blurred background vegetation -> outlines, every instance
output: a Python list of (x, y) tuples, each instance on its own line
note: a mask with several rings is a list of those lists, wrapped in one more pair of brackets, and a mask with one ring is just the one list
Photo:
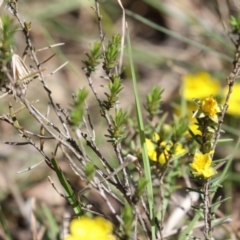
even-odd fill
[[(234, 47), (228, 35), (230, 31), (230, 15), (237, 16), (240, 10), (239, 2), (232, 0), (227, 1), (213, 0), (166, 0), (162, 1), (150, 0), (123, 0), (123, 4), (126, 9), (127, 20), (133, 45), (133, 56), (136, 68), (140, 96), (143, 100), (154, 84), (164, 89), (163, 98), (165, 111), (176, 112), (175, 106), (184, 98), (180, 90), (184, 80), (184, 76), (202, 71), (209, 73), (220, 85), (218, 96), (220, 100), (224, 95), (225, 80), (231, 71), (234, 51)], [(90, 0), (75, 0), (67, 1), (63, 0), (41, 1), (19, 0), (19, 14), (28, 22), (32, 22), (31, 37), (36, 49), (56, 43), (65, 43), (64, 46), (40, 53), (39, 58), (43, 61), (55, 51), (57, 55), (43, 67), (45, 72), (51, 72), (67, 60), (70, 64), (48, 79), (49, 88), (53, 90), (53, 98), (64, 108), (70, 109), (71, 105), (71, 95), (77, 89), (88, 85), (82, 68), (86, 53), (94, 41), (99, 39), (98, 29), (96, 16), (92, 8), (94, 2)], [(49, 218), (46, 205), (55, 211), (55, 220), (60, 224), (62, 217), (62, 209), (65, 204), (64, 199), (59, 197), (47, 180), (47, 176), (53, 174), (44, 163), (40, 165), (34, 170), (20, 174), (15, 173), (43, 160), (31, 146), (22, 148), (6, 145), (0, 142), (0, 200), (14, 239), (31, 239), (26, 231), (21, 210), (26, 201), (32, 197), (36, 198), (38, 206), (36, 211), (45, 210), (41, 220), (49, 222), (54, 225), (54, 220)], [(240, 237), (240, 218), (239, 214), (240, 204), (239, 151), (236, 151), (228, 176), (221, 189), (223, 196), (232, 198), (223, 204), (222, 209), (226, 214), (230, 214), (233, 220), (231, 224), (237, 236)], [(109, 0), (101, 0), (101, 7), (102, 18), (106, 39), (110, 39), (113, 33), (121, 33), (121, 21), (122, 13), (117, 1)], [(130, 70), (126, 52), (123, 65), (124, 71), (122, 75), (124, 88), (120, 101), (122, 107), (130, 112), (134, 107), (134, 98), (130, 76)], [(224, 127), (226, 136), (237, 140), (239, 135), (240, 98), (236, 95), (234, 104), (239, 107), (236, 112), (227, 116)], [(16, 141), (18, 137), (15, 130), (0, 120), (1, 141)], [(101, 145), (102, 140), (100, 136), (107, 133), (101, 133), (103, 123), (97, 116), (94, 123), (97, 134), (97, 143), (109, 159), (113, 155), (106, 146)], [(234, 142), (220, 144), (217, 150), (217, 157), (222, 158), (228, 156), (234, 149)], [(40, 91), (37, 82), (30, 85), (28, 92), (29, 98), (38, 96), (41, 101), (39, 109), (44, 102), (44, 93)], [(18, 32), (15, 39), (17, 52), (21, 56), (25, 47), (25, 43), (22, 33)], [(104, 79), (99, 77), (102, 73), (100, 67), (96, 73), (98, 93), (103, 94), (102, 86), (106, 83)], [(17, 117), (33, 129), (37, 128), (22, 111)], [(90, 93), (88, 101), (90, 112), (97, 115), (96, 103)], [(6, 105), (7, 97), (0, 100), (0, 114), (7, 113)], [(76, 185), (80, 184), (77, 177), (71, 176)], [(198, 88), (202, 88), (202, 92), (207, 87), (199, 82)], [(1, 14), (7, 10), (2, 7)], [(50, 154), (54, 148), (48, 148)], [(64, 160), (61, 165), (64, 169)], [(51, 230), (56, 228), (51, 225)], [(48, 239), (52, 239), (49, 235)]]

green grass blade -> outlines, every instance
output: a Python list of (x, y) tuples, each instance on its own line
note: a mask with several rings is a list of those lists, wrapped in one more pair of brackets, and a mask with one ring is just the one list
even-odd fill
[(229, 174), (229, 170), (235, 155), (237, 152), (239, 148), (240, 144), (240, 137), (239, 137), (237, 142), (232, 152), (232, 153), (231, 157), (227, 160), (223, 171), (221, 173), (218, 181), (213, 184), (213, 186), (217, 186), (222, 183), (223, 183), (223, 182), (227, 177), (228, 172)]
[(153, 193), (151, 176), (151, 172), (149, 160), (147, 152), (147, 149), (145, 141), (145, 134), (141, 108), (137, 86), (137, 82), (135, 74), (134, 66), (133, 61), (131, 43), (129, 33), (127, 30), (127, 43), (129, 58), (130, 65), (132, 77), (134, 91), (136, 106), (137, 113), (138, 125), (140, 135), (140, 139), (143, 159), (144, 169), (145, 176), (148, 182), (147, 185), (147, 192), (148, 200), (149, 210), (151, 221), (151, 225), (152, 239), (155, 239), (155, 233), (156, 229), (155, 228), (155, 224), (154, 219), (155, 221), (154, 210), (154, 204)]
[(40, 20), (48, 19), (53, 18), (62, 14), (65, 14), (69, 12), (75, 10), (80, 8), (78, 7), (84, 7), (84, 5), (90, 4), (86, 1), (79, 0), (75, 0), (69, 1), (62, 0), (60, 1), (51, 1), (43, 7), (41, 9), (41, 7), (33, 9), (33, 11), (29, 11), (28, 13), (32, 18)]
[(66, 193), (66, 196), (76, 215), (79, 216), (83, 215), (82, 209), (81, 208), (73, 191), (73, 190), (67, 180), (59, 166), (56, 159), (53, 156), (52, 161), (52, 163), (54, 167), (54, 169), (60, 182)]
[(9, 229), (8, 228), (7, 224), (5, 220), (5, 218), (2, 211), (1, 204), (0, 206), (0, 222), (2, 226), (3, 230), (5, 234), (6, 240), (12, 240)]
[(178, 239), (179, 240), (184, 240), (189, 239), (188, 234), (189, 236), (190, 231), (193, 231), (191, 230), (195, 227), (194, 226), (199, 219), (200, 219), (200, 215), (198, 214), (196, 214), (192, 220), (188, 225), (188, 226), (181, 234)]
[(210, 52), (223, 59), (227, 61), (232, 62), (232, 58), (209, 47), (207, 47), (207, 46), (192, 40), (188, 38), (170, 30), (161, 26), (160, 26), (153, 22), (139, 15), (128, 10), (126, 10), (126, 14), (147, 25), (153, 28), (179, 40), (207, 52)]
[(42, 209), (46, 219), (47, 225), (49, 230), (49, 234), (51, 238), (52, 239), (56, 239), (59, 232), (59, 228), (54, 216), (52, 214), (50, 210), (46, 204), (42, 204)]

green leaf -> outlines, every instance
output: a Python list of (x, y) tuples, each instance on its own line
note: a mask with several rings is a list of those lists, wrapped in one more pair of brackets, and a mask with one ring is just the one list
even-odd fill
[(164, 90), (157, 86), (154, 86), (151, 91), (147, 96), (146, 103), (145, 102), (144, 106), (149, 115), (149, 119), (152, 120), (154, 116), (160, 113), (161, 100), (162, 94), (164, 91)]
[(90, 76), (92, 72), (94, 72), (96, 71), (96, 67), (99, 65), (101, 57), (102, 57), (101, 44), (101, 42), (95, 42), (90, 52), (86, 54), (87, 58), (88, 59), (83, 61), (83, 62), (85, 66), (83, 68), (84, 71)]
[(83, 119), (83, 117), (85, 113), (85, 101), (88, 95), (88, 91), (84, 88), (80, 90), (79, 89), (74, 100), (74, 106), (70, 114), (70, 119), (69, 121), (70, 125), (75, 126), (79, 126), (81, 123)]
[(51, 161), (58, 178), (61, 184), (65, 191), (67, 200), (68, 200), (73, 209), (73, 210), (77, 216), (79, 216), (83, 215), (83, 212), (78, 202), (73, 190), (68, 182), (68, 181), (62, 171), (58, 164), (56, 159), (54, 158), (56, 157), (52, 157)]
[(2, 226), (2, 228), (5, 234), (6, 240), (12, 240), (9, 229), (7, 225), (6, 220), (3, 214), (2, 209), (0, 204), (0, 222)]
[(137, 198), (141, 197), (145, 191), (148, 181), (147, 180), (144, 176), (142, 179), (141, 177), (138, 181), (135, 195), (136, 195)]
[(85, 167), (85, 173), (86, 177), (88, 180), (89, 182), (91, 180), (95, 172), (95, 165), (91, 162), (89, 163), (87, 163)]
[(130, 205), (126, 203), (124, 206), (123, 210), (122, 211), (122, 217), (124, 224), (124, 233), (128, 236), (130, 236), (132, 232), (134, 219), (134, 213), (133, 215), (134, 209), (133, 211), (133, 206)]
[(155, 211), (154, 206), (153, 189), (151, 173), (150, 164), (148, 156), (146, 143), (145, 140), (145, 132), (143, 120), (142, 116), (142, 112), (140, 102), (139, 95), (137, 87), (137, 82), (134, 67), (132, 53), (131, 41), (130, 40), (129, 32), (127, 32), (127, 43), (129, 58), (132, 77), (134, 91), (135, 99), (137, 114), (138, 124), (138, 128), (140, 136), (140, 141), (141, 145), (142, 153), (144, 168), (144, 173), (147, 180), (147, 198), (149, 210), (151, 224), (151, 228), (152, 240), (156, 239), (155, 238), (156, 227), (155, 224)]

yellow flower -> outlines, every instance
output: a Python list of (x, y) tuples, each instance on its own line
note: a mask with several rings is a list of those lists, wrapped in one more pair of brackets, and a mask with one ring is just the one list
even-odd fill
[[(240, 89), (240, 85), (239, 83), (235, 83), (233, 89), (233, 91), (231, 95), (228, 103), (229, 105), (227, 112), (229, 114), (235, 116), (240, 116), (240, 107), (239, 109), (240, 103), (240, 93), (239, 95)], [(228, 87), (227, 86), (224, 90), (224, 94), (226, 97), (226, 95), (228, 91)]]
[(217, 172), (212, 166), (211, 168), (212, 163), (212, 159), (210, 155), (214, 152), (212, 150), (211, 152), (204, 154), (203, 154), (200, 152), (196, 152), (194, 156), (193, 163), (190, 164), (190, 166), (193, 170), (193, 172), (192, 172), (195, 177), (201, 177), (206, 178), (206, 179), (211, 177), (217, 173)]
[[(152, 140), (145, 138), (148, 154), (149, 159), (153, 161), (157, 161), (162, 165), (163, 165), (169, 160), (170, 156), (169, 152), (172, 146), (172, 143), (161, 142), (159, 146), (157, 147), (156, 145), (157, 141), (160, 140), (160, 136), (156, 133), (154, 133), (153, 138)], [(173, 156), (177, 156), (182, 154), (185, 153), (185, 149), (183, 148), (181, 144), (177, 143), (175, 147), (175, 151), (173, 155)], [(160, 156), (156, 156), (158, 155), (158, 150), (157, 148), (161, 149), (159, 148), (165, 149), (159, 155)], [(158, 157), (158, 159), (156, 158)]]
[[(194, 112), (199, 108), (196, 105), (196, 104), (189, 102), (187, 105), (186, 114), (189, 120), (189, 128), (194, 134), (195, 135), (202, 135), (202, 133), (198, 130), (198, 126), (194, 123), (197, 123), (197, 119), (192, 117), (193, 113)], [(180, 116), (181, 112), (180, 113), (180, 108), (177, 109), (176, 108), (174, 113), (178, 116)], [(189, 139), (191, 136), (191, 135), (187, 129), (186, 134), (186, 135)]]
[(184, 84), (183, 93), (184, 98), (188, 100), (192, 100), (194, 98), (203, 98), (208, 96), (212, 94), (217, 95), (220, 91), (221, 85), (220, 87), (219, 81), (218, 81), (210, 76), (207, 72), (202, 71), (195, 74), (187, 74), (182, 77), (183, 83)]
[(218, 105), (218, 104), (215, 99), (211, 96), (206, 98), (205, 98), (201, 100), (201, 108), (205, 114), (207, 114), (210, 118), (214, 118), (217, 114), (217, 113), (221, 111)]
[(83, 216), (77, 219), (73, 219), (70, 224), (70, 231), (71, 235), (64, 239), (67, 240), (97, 240), (95, 239), (102, 240), (115, 240), (116, 238), (112, 234), (113, 229), (113, 225), (107, 220), (101, 217), (90, 218), (86, 216)]
[[(201, 137), (202, 134), (200, 130), (198, 128), (199, 126), (194, 123), (198, 123), (197, 122), (196, 118), (192, 118), (190, 122), (189, 128), (194, 134), (195, 135), (200, 135)], [(191, 137), (190, 133), (188, 131), (187, 136), (190, 137)]]

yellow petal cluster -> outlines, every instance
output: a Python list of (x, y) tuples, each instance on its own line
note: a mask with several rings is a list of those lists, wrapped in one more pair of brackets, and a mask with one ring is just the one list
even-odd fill
[(101, 217), (90, 218), (86, 216), (82, 216), (82, 217), (75, 219), (72, 220), (70, 224), (70, 233), (72, 234), (64, 239), (65, 240), (112, 240), (116, 240), (116, 236), (112, 235), (113, 227), (112, 223), (105, 219)]
[[(156, 146), (156, 143), (159, 139), (160, 141), (160, 136), (156, 133), (154, 133), (153, 138), (152, 140), (151, 140), (147, 138), (145, 139), (147, 148), (148, 155), (149, 159), (153, 161), (157, 161), (162, 165), (163, 165), (169, 160), (170, 156), (169, 152), (172, 145), (171, 143), (161, 142), (159, 146)], [(180, 143), (178, 145), (177, 143), (173, 156), (177, 156), (182, 154), (185, 153), (185, 150)], [(158, 148), (163, 148), (164, 150), (158, 155), (157, 147)]]
[(216, 116), (219, 111), (220, 113), (220, 109), (217, 102), (216, 101), (212, 96), (208, 97), (207, 97), (201, 100), (201, 108), (205, 114), (207, 114), (210, 118), (214, 118)]
[(212, 166), (211, 168), (212, 162), (211, 154), (214, 152), (212, 152), (203, 154), (200, 152), (196, 152), (194, 156), (193, 162), (190, 165), (193, 171), (192, 172), (195, 177), (202, 177), (206, 179), (211, 177), (215, 175), (217, 172)]
[[(201, 136), (202, 134), (200, 130), (198, 128), (200, 127), (196, 124), (197, 122), (196, 118), (191, 118), (190, 121), (189, 128), (193, 133), (195, 135), (199, 135)], [(187, 136), (187, 137), (191, 137), (190, 133), (188, 131)]]
[(185, 99), (190, 101), (194, 98), (200, 98), (198, 99), (204, 98), (211, 95), (211, 94), (216, 95), (221, 91), (221, 87), (220, 82), (210, 76), (207, 72), (202, 71), (194, 74), (187, 74), (182, 77), (184, 89), (183, 87), (183, 95)]
[[(233, 91), (231, 94), (228, 104), (229, 105), (228, 108), (227, 113), (234, 116), (240, 116), (240, 93), (240, 83), (235, 82), (237, 83), (234, 84)], [(227, 86), (224, 90), (225, 97), (228, 91), (228, 87)]]

